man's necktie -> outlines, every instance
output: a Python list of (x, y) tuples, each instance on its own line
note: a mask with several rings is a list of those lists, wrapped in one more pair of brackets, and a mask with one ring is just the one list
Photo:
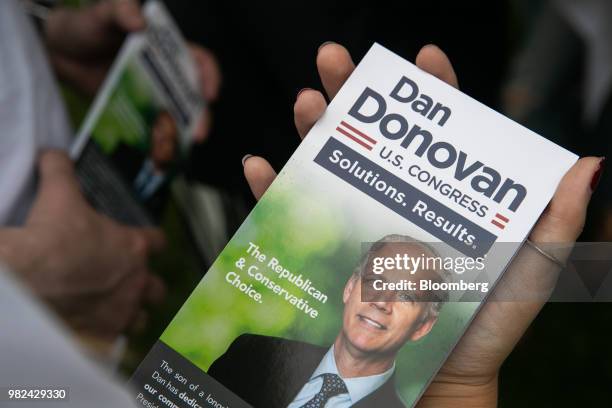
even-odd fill
[(342, 378), (336, 374), (327, 373), (322, 375), (323, 379), (323, 383), (319, 392), (310, 400), (304, 404), (301, 408), (323, 408), (330, 398), (341, 394), (348, 393), (348, 390)]

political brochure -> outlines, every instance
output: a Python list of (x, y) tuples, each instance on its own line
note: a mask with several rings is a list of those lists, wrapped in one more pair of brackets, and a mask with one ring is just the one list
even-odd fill
[(154, 203), (161, 188), (168, 184), (177, 170), (177, 166), (190, 147), (192, 136), (204, 103), (199, 91), (197, 72), (186, 42), (163, 4), (158, 1), (149, 0), (142, 9), (148, 25), (144, 31), (130, 34), (123, 45), (77, 136), (71, 152), (84, 193), (96, 208), (119, 221), (132, 225), (148, 225), (154, 223), (147, 209)]
[(367, 54), (180, 310), (132, 377), (133, 395), (137, 405), (148, 407), (313, 407), (336, 406), (377, 407), (414, 406), (529, 233), (566, 172), (578, 157), (488, 108), (375, 43)]

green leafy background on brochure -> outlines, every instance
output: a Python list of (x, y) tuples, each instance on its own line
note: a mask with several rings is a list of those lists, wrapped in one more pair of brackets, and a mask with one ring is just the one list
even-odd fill
[[(205, 371), (228, 347), (237, 336), (244, 333), (253, 333), (294, 339), (329, 347), (340, 329), (342, 309), (341, 295), (344, 285), (361, 256), (361, 241), (368, 241), (367, 225), (348, 219), (341, 207), (316, 194), (277, 182), (270, 189), (235, 235), (163, 334), (160, 339)], [(313, 319), (258, 284), (242, 271), (241, 280), (250, 283), (263, 294), (263, 304), (256, 303), (225, 281), (227, 271), (238, 271), (234, 263), (244, 255), (249, 242), (257, 243), (269, 257), (274, 256), (290, 271), (306, 275), (317, 288), (328, 295), (328, 303), (322, 304), (306, 295), (310, 305), (316, 305), (320, 317)], [(476, 306), (472, 303), (458, 303), (445, 306), (437, 323), (431, 333), (419, 342), (406, 345), (398, 357), (396, 383), (400, 394), (409, 406), (416, 399), (431, 375), (445, 357), (449, 348), (456, 340)], [(301, 291), (287, 282), (284, 287), (298, 297)], [(260, 270), (282, 285), (268, 269), (260, 266)]]

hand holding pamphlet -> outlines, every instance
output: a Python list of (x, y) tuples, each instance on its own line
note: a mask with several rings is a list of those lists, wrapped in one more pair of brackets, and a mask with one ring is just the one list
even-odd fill
[[(468, 326), (491, 288), (503, 273), (555, 191), (560, 179), (576, 161), (576, 156), (508, 120), (375, 44), (340, 90), (316, 125), (182, 308), (134, 376), (135, 399), (144, 404), (186, 403), (190, 406), (322, 406), (333, 399), (355, 406), (413, 406)], [(475, 287), (481, 294), (477, 301), (463, 301)], [(555, 157), (544, 165), (541, 156)]]
[(85, 194), (97, 209), (124, 223), (134, 225), (148, 225), (153, 223), (145, 209), (163, 187), (168, 184), (189, 149), (204, 106), (197, 71), (188, 46), (163, 5), (157, 1), (148, 1), (142, 10), (148, 25), (144, 31), (131, 33), (124, 44), (106, 80), (80, 130), (71, 152), (77, 163), (77, 169)]

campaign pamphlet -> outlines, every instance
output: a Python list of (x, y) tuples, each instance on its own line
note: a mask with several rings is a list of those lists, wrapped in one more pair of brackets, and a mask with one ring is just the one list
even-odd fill
[(374, 44), (204, 277), (131, 378), (135, 402), (147, 407), (323, 407), (329, 404), (362, 407), (414, 406), (465, 330), (552, 197), (562, 177), (577, 160), (577, 156), (499, 114), (379, 45)]
[(147, 26), (144, 31), (129, 34), (79, 131), (71, 152), (84, 193), (96, 208), (119, 221), (132, 225), (148, 225), (153, 223), (147, 208), (162, 188), (168, 184), (177, 170), (177, 166), (188, 151), (204, 102), (200, 93), (197, 72), (186, 42), (163, 4), (158, 1), (149, 1), (142, 7)]

